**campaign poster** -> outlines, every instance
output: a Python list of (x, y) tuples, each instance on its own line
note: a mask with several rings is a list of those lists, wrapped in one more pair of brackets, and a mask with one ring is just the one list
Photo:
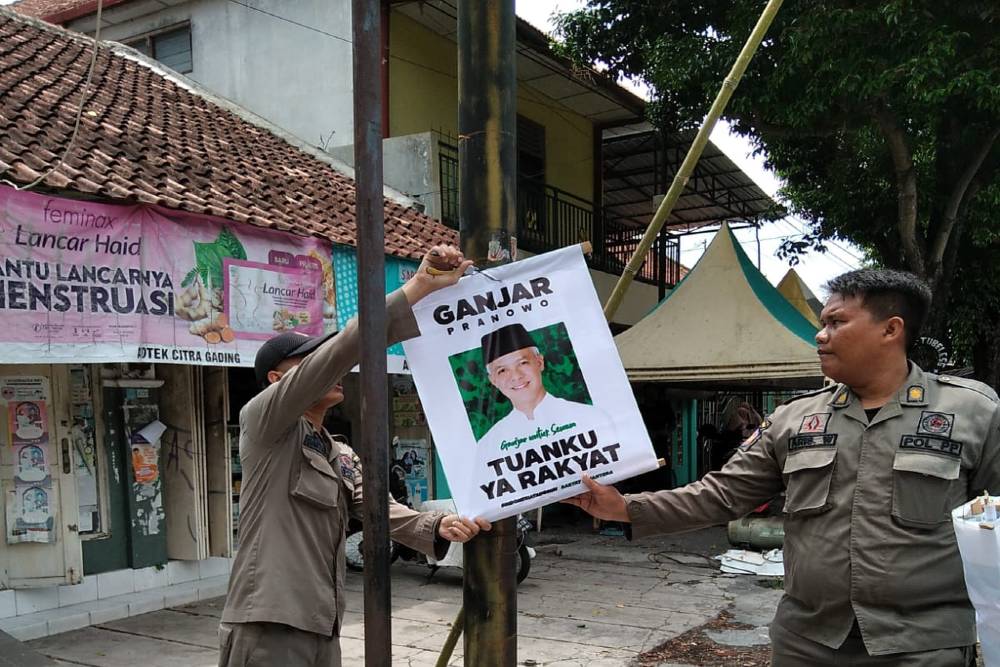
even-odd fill
[(412, 506), (417, 507), (429, 499), (429, 472), (430, 452), (426, 439), (420, 438), (403, 439), (398, 437), (393, 439), (393, 470), (402, 477), (402, 482), (406, 484), (407, 498)]
[(6, 540), (7, 544), (28, 543), (51, 543), (56, 541), (55, 532), (55, 514), (53, 490), (51, 484), (16, 484), (14, 489), (6, 491)]
[(250, 225), (147, 205), (120, 205), (67, 199), (0, 186), (0, 313), (6, 325), (0, 331), (0, 363), (95, 363), (132, 361), (251, 367), (257, 350), (270, 337), (290, 330), (314, 336), (337, 328), (336, 295), (331, 244), (316, 238), (303, 238)]
[(604, 316), (580, 247), (574, 246), (463, 277), (456, 286), (433, 293), (413, 308), (422, 335), (403, 344), (428, 423), (460, 514), (494, 520), (518, 514), (581, 493), (581, 472), (608, 484), (657, 468), (657, 460)]
[(10, 544), (32, 542), (50, 543), (55, 541), (54, 522), (54, 502), (51, 466), (55, 463), (50, 459), (49, 382), (47, 378), (39, 376), (0, 376), (0, 399), (6, 401), (8, 436), (13, 453), (13, 489), (6, 489), (5, 509), (7, 530), (5, 540)]

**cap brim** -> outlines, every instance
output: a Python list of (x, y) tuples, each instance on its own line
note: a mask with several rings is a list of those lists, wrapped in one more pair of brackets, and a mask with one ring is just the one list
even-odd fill
[(312, 338), (300, 346), (288, 353), (285, 358), (299, 357), (308, 355), (338, 333), (338, 331), (334, 331), (324, 335)]

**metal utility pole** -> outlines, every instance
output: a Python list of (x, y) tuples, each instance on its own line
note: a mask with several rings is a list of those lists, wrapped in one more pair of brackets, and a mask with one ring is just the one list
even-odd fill
[(365, 663), (367, 667), (391, 667), (391, 640), (388, 508), (388, 400), (386, 344), (382, 125), (382, 78), (381, 0), (352, 0), (353, 48), (354, 134), (359, 300), (359, 325), (361, 337), (360, 373), (362, 428), (360, 455), (362, 460), (365, 495), (363, 524)]
[[(465, 255), (479, 266), (502, 264), (513, 260), (517, 207), (516, 186), (516, 69), (514, 0), (459, 0), (458, 9), (459, 133), (459, 206), (461, 247)], [(491, 532), (481, 534), (464, 546), (464, 662), (469, 667), (514, 667), (516, 663), (516, 577), (514, 569), (516, 546), (516, 518), (496, 522)]]

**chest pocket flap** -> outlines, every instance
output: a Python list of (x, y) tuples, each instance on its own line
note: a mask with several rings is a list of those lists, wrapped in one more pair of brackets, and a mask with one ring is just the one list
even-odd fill
[(946, 480), (954, 480), (959, 478), (961, 467), (961, 459), (957, 457), (945, 457), (934, 454), (911, 452), (898, 452), (894, 457), (893, 471), (900, 471), (918, 473)]
[(900, 451), (895, 454), (893, 465), (893, 484), (892, 517), (901, 525), (913, 528), (931, 528), (950, 520), (951, 504), (961, 503), (950, 497), (953, 484), (961, 476), (961, 459), (929, 453)]
[(834, 446), (796, 451), (788, 454), (784, 463), (783, 472), (786, 478), (786, 491), (785, 512), (791, 515), (803, 512), (817, 513), (828, 508), (831, 482), (837, 451)]
[(308, 447), (301, 447), (302, 457), (291, 486), (290, 495), (322, 509), (332, 509), (337, 507), (340, 487), (340, 482), (329, 461), (318, 452)]

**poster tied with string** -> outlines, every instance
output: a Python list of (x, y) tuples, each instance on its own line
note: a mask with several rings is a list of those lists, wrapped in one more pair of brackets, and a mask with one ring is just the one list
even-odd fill
[(462, 514), (495, 520), (521, 513), (581, 493), (581, 472), (607, 485), (656, 468), (657, 460), (605, 319), (579, 245), (463, 277), (456, 286), (434, 293), (413, 308), (422, 335), (403, 345), (456, 505)]

